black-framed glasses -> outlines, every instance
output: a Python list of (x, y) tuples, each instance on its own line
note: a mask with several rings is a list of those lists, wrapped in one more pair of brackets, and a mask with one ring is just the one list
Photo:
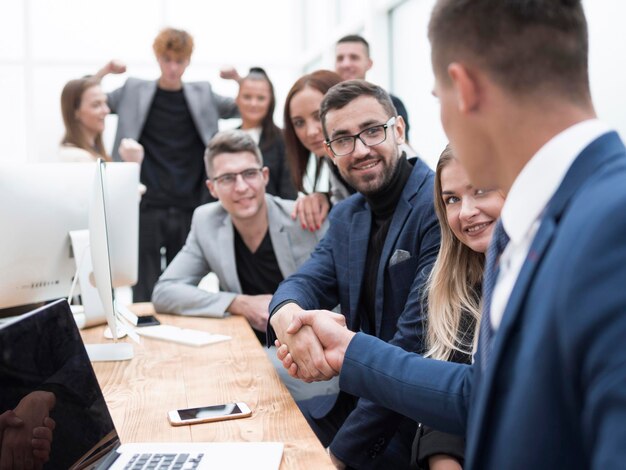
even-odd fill
[(211, 180), (220, 186), (227, 188), (233, 187), (235, 185), (238, 176), (241, 176), (245, 182), (250, 183), (257, 182), (262, 172), (262, 168), (249, 168), (236, 173), (226, 173), (216, 177)]
[(365, 146), (370, 147), (380, 144), (386, 140), (386, 135), (387, 129), (395, 124), (396, 117), (392, 117), (384, 124), (370, 127), (354, 135), (342, 136), (332, 140), (326, 140), (325, 143), (328, 146), (335, 156), (344, 156), (352, 153), (355, 149), (357, 137)]

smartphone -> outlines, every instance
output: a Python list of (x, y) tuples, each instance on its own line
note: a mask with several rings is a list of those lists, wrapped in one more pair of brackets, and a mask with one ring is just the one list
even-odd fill
[(152, 315), (146, 315), (142, 316), (138, 316), (138, 320), (137, 325), (139, 327), (149, 326), (160, 325), (160, 321), (154, 316)]
[(176, 426), (234, 419), (248, 417), (252, 414), (250, 409), (245, 403), (239, 402), (237, 403), (231, 403), (220, 405), (215, 405), (196, 408), (173, 410), (168, 412), (168, 418), (171, 425)]

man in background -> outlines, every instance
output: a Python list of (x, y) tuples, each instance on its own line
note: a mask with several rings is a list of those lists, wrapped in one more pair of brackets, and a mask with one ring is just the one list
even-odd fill
[[(360, 79), (365, 80), (367, 72), (372, 68), (373, 62), (370, 56), (370, 47), (368, 41), (360, 35), (347, 35), (337, 41), (335, 49), (335, 70), (342, 80)], [(389, 94), (390, 97), (399, 115), (402, 116), (405, 124), (405, 138), (408, 143), (410, 125), (409, 124), (408, 113), (402, 101), (396, 96)]]
[[(140, 205), (139, 246), (139, 275), (137, 284), (133, 289), (133, 299), (138, 302), (150, 300), (153, 287), (162, 271), (162, 250), (168, 265), (183, 245), (189, 231), (193, 210), (208, 198), (204, 182), (203, 154), (206, 145), (218, 129), (218, 119), (238, 116), (237, 107), (233, 99), (223, 97), (213, 92), (209, 82), (184, 83), (182, 77), (189, 64), (194, 45), (192, 36), (181, 30), (166, 28), (156, 36), (153, 48), (162, 75), (155, 81), (129, 78), (122, 87), (108, 93), (108, 105), (112, 113), (118, 114), (118, 125), (113, 150), (113, 160), (120, 160), (120, 151), (125, 152), (125, 146), (135, 147), (137, 140), (146, 151), (141, 167), (141, 182), (147, 188)], [(123, 73), (127, 68), (118, 62), (110, 61), (96, 75), (101, 78), (110, 73)]]

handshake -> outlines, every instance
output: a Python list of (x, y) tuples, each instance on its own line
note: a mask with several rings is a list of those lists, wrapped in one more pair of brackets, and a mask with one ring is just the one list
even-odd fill
[(303, 310), (294, 303), (289, 303), (280, 308), (272, 317), (270, 322), (276, 333), (278, 338), (275, 343), (278, 349), (277, 356), (287, 370), (290, 376), (309, 382), (328, 380), (339, 374), (343, 363), (346, 351), (355, 333), (347, 329), (344, 316), (325, 310)]

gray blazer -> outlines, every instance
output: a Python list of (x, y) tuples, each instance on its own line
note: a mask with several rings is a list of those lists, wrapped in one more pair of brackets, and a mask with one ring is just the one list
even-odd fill
[[(149, 112), (157, 87), (157, 81), (129, 78), (123, 86), (107, 94), (108, 104), (112, 113), (119, 115), (116, 135), (112, 151), (113, 160), (121, 160), (118, 150), (122, 138), (139, 139)], [(223, 118), (238, 117), (238, 110), (234, 100), (214, 93), (209, 82), (183, 83), (183, 92), (197, 130), (205, 146), (218, 130), (218, 119)]]
[[(184, 246), (167, 268), (155, 286), (152, 297), (153, 304), (157, 312), (216, 317), (224, 317), (227, 308), (237, 295), (241, 293), (241, 287), (236, 270), (234, 244), (234, 228), (230, 217), (218, 201), (197, 207), (193, 215), (191, 230)], [(295, 202), (266, 194), (270, 236), (280, 270), (284, 278), (292, 274), (309, 256), (327, 229), (327, 222), (316, 232), (310, 232), (301, 228), (298, 221), (290, 218)], [(214, 272), (218, 277), (221, 291), (217, 293), (210, 293), (197, 287), (200, 280), (210, 272)]]

